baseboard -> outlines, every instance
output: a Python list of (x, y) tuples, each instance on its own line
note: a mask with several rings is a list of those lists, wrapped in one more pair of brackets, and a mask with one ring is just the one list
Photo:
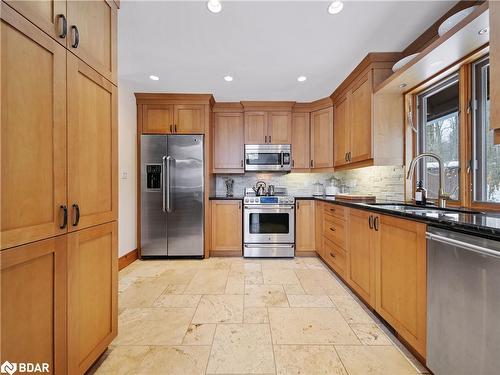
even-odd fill
[(120, 270), (126, 267), (133, 262), (138, 259), (138, 249), (135, 249), (118, 258), (118, 269)]
[(316, 251), (296, 251), (295, 256), (298, 257), (317, 257), (317, 255)]
[(210, 253), (210, 257), (241, 257), (243, 256), (242, 251), (243, 250), (211, 250)]

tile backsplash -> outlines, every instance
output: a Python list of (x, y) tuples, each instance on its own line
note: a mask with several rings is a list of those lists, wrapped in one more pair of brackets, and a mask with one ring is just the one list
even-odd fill
[(224, 182), (226, 178), (232, 178), (234, 181), (234, 195), (243, 195), (245, 188), (253, 186), (257, 180), (262, 180), (269, 184), (281, 187), (286, 187), (290, 195), (312, 195), (313, 184), (318, 181), (326, 186), (334, 178), (334, 184), (339, 187), (343, 186), (344, 192), (354, 194), (364, 194), (375, 195), (378, 199), (397, 200), (399, 201), (404, 200), (404, 171), (402, 166), (385, 166), (383, 167), (369, 167), (352, 170), (329, 173), (290, 173), (286, 174), (274, 173), (246, 173), (243, 175), (228, 175), (218, 174), (216, 178), (216, 194), (225, 196), (226, 190)]

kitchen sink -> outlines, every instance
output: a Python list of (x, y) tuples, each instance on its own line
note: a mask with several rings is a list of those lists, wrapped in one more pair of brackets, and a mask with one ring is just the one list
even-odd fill
[(482, 212), (472, 211), (468, 210), (448, 208), (440, 208), (433, 206), (419, 206), (408, 204), (379, 203), (366, 203), (370, 206), (375, 206), (381, 209), (387, 209), (387, 210), (403, 212), (411, 214), (436, 214), (440, 215), (453, 214), (485, 214)]

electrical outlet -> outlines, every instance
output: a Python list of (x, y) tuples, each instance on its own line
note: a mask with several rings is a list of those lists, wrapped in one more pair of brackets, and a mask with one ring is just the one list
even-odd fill
[(128, 177), (128, 175), (127, 171), (122, 171), (121, 174), (121, 179), (127, 179)]

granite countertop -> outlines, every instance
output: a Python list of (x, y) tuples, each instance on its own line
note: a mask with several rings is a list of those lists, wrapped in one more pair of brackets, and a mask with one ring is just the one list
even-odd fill
[(235, 195), (231, 197), (229, 197), (225, 195), (220, 195), (214, 194), (216, 195), (211, 195), (209, 196), (209, 200), (243, 200), (244, 196), (242, 195)]
[[(469, 209), (462, 209), (465, 211), (459, 211), (460, 209), (449, 208), (438, 213), (434, 212), (427, 213), (423, 212), (408, 212), (386, 208), (382, 204), (390, 204), (403, 205), (408, 203), (398, 201), (376, 200), (376, 205), (359, 201), (344, 200), (326, 196), (296, 196), (295, 199), (307, 200), (314, 199), (337, 204), (349, 207), (362, 209), (384, 214), (402, 217), (419, 221), (432, 225), (447, 229), (454, 230), (469, 234), (500, 240), (500, 213), (492, 212), (484, 213)], [(428, 206), (429, 210), (437, 208), (432, 206)], [(415, 206), (421, 209), (422, 206)]]

